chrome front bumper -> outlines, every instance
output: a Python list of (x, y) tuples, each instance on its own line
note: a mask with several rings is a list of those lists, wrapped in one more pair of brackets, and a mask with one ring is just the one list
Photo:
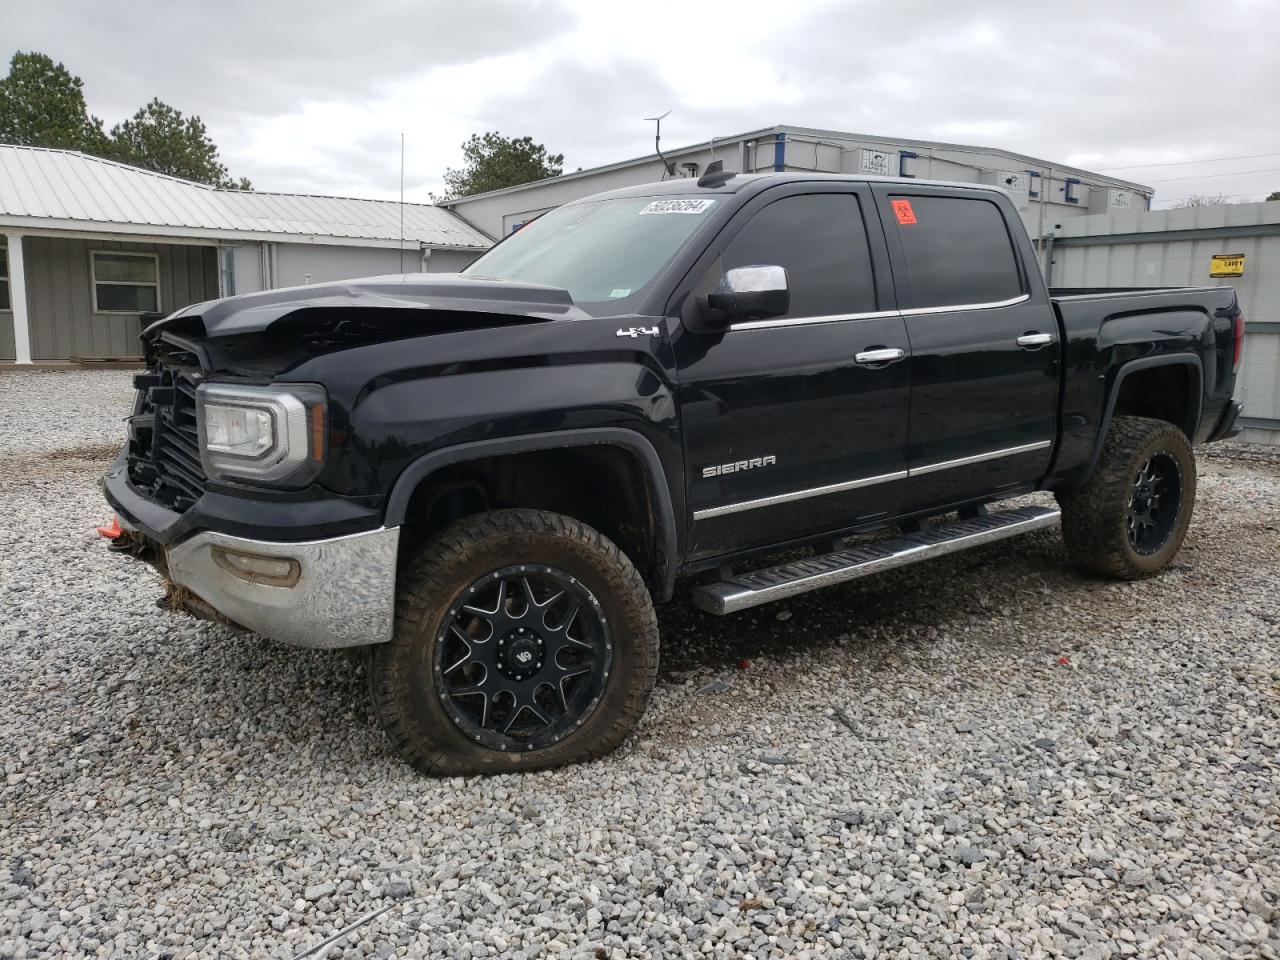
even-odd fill
[[(294, 543), (258, 541), (205, 531), (164, 548), (169, 578), (230, 621), (263, 636), (303, 648), (338, 648), (387, 642), (392, 638), (399, 527), (394, 527), (324, 540)], [(252, 557), (290, 559), (297, 564), (296, 582), (288, 586), (261, 582), (251, 574), (233, 572), (215, 557), (215, 549)]]

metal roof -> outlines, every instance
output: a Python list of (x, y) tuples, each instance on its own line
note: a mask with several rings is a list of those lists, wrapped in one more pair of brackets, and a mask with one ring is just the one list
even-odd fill
[[(0, 226), (234, 240), (281, 240), (295, 237), (314, 242), (362, 246), (398, 246), (401, 238), (401, 204), (391, 201), (219, 189), (71, 151), (0, 144)], [(403, 204), (403, 240), (415, 247), (483, 249), (491, 245), (490, 239), (451, 212), (431, 205)]]
[[(721, 136), (683, 147), (667, 148), (664, 152), (668, 160), (690, 154), (726, 148), (743, 141), (766, 139), (780, 134), (845, 142), (881, 144), (889, 147), (912, 146), (950, 152), (1002, 157), (1052, 171), (1096, 180), (1104, 184), (1126, 187), (1147, 194), (1154, 192), (1152, 187), (1064, 164), (1056, 163), (997, 147), (987, 147), (905, 138), (895, 138), (779, 124), (737, 134)], [(641, 156), (517, 185), (451, 199), (446, 205), (451, 208), (485, 198), (524, 191), (628, 168), (657, 163), (656, 154), (650, 153)]]

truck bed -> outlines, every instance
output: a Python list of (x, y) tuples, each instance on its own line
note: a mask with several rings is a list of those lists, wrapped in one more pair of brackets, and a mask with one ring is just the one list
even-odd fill
[(1058, 467), (1089, 469), (1096, 456), (1100, 434), (1106, 429), (1106, 403), (1118, 370), (1133, 361), (1148, 363), (1159, 356), (1178, 355), (1192, 365), (1197, 382), (1188, 390), (1202, 398), (1200, 408), (1185, 410), (1187, 430), (1193, 441), (1204, 441), (1212, 431), (1230, 397), (1231, 366), (1235, 292), (1230, 286), (1173, 288), (1050, 288), (1050, 297), (1060, 324), (1065, 360), (1062, 401), (1062, 426)]
[(1196, 314), (1213, 316), (1220, 310), (1230, 308), (1235, 299), (1233, 287), (1204, 287), (1066, 288), (1050, 288), (1049, 293), (1064, 328), (1064, 342), (1070, 344), (1082, 335), (1104, 336), (1103, 327), (1113, 320), (1131, 314), (1165, 313), (1175, 311), (1190, 311)]

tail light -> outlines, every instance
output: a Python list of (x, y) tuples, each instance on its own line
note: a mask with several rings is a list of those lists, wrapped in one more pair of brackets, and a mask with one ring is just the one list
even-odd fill
[(1241, 364), (1245, 331), (1245, 318), (1243, 312), (1238, 312), (1235, 320), (1234, 333), (1233, 358), (1233, 373), (1238, 373)]

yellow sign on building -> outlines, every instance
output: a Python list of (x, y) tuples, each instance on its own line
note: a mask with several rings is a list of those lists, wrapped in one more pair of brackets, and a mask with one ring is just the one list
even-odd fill
[(1211, 256), (1210, 278), (1242, 277), (1244, 270), (1245, 254), (1220, 254)]

